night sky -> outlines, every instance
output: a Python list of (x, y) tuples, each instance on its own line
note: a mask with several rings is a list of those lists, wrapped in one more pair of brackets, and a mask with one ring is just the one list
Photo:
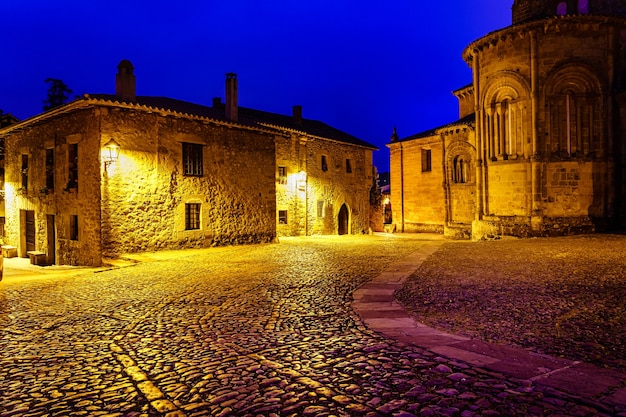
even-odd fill
[(45, 78), (60, 78), (78, 95), (86, 93), (114, 93), (117, 66), (121, 59), (129, 59), (135, 67), (138, 95), (165, 96), (211, 106), (212, 97), (224, 97), (225, 72), (238, 73), (240, 106), (290, 115), (293, 105), (303, 105), (303, 117), (320, 120), (379, 147), (374, 160), (380, 171), (388, 170), (388, 141), (395, 125), (401, 138), (453, 121), (458, 117), (457, 99), (450, 92), (471, 83), (471, 71), (461, 57), (463, 49), (471, 42), (494, 30), (510, 25), (512, 0), (432, 1), (406, 0), (177, 0), (1, 0), (3, 46), (0, 52), (0, 109), (22, 119), (41, 113), (48, 87)]

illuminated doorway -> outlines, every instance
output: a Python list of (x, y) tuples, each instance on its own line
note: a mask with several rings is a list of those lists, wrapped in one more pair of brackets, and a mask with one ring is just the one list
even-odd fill
[(349, 233), (349, 213), (348, 209), (344, 203), (340, 209), (339, 211), (338, 218), (338, 234), (340, 235), (344, 235)]

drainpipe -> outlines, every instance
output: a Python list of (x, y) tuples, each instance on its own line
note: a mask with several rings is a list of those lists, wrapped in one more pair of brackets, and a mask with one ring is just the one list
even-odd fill
[(401, 143), (400, 148), (400, 162), (401, 176), (400, 174), (401, 182), (401, 215), (402, 219), (401, 230), (403, 234), (405, 230), (405, 206), (404, 208), (405, 203), (404, 180), (404, 171), (403, 150), (403, 146)]
[(484, 209), (483, 197), (484, 195), (483, 167), (484, 161), (484, 134), (482, 124), (482, 120), (483, 114), (480, 103), (480, 73), (478, 51), (474, 49), (473, 54), (473, 62), (472, 66), (473, 72), (474, 97), (475, 119), (475, 137), (477, 153), (476, 156), (476, 195), (475, 220), (479, 221), (483, 219)]

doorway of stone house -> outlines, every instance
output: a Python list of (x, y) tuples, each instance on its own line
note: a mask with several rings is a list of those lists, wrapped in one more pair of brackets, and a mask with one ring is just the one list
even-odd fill
[(340, 235), (344, 235), (349, 233), (349, 211), (345, 203), (341, 206), (341, 207), (338, 214), (338, 234)]
[(55, 215), (49, 214), (46, 217), (46, 225), (47, 247), (47, 257), (46, 261), (48, 265), (56, 264), (56, 236), (55, 219)]
[(21, 210), (23, 217), (24, 222), (23, 235), (25, 246), (25, 250), (22, 256), (26, 256), (27, 252), (36, 250), (36, 233), (35, 218), (35, 214), (34, 210)]

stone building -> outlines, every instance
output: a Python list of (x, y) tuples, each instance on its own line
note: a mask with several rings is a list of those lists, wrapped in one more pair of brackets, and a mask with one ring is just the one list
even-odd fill
[(277, 232), (279, 236), (287, 236), (325, 234), (356, 234), (368, 232), (370, 225), (370, 202), (369, 197), (373, 179), (372, 151), (376, 148), (352, 136), (317, 121), (302, 119), (302, 107), (294, 105), (292, 117), (254, 112), (255, 117), (265, 125), (280, 129), (283, 134), (276, 136), (276, 156), (277, 174), (276, 201), (278, 213), (278, 221)]
[(463, 58), (472, 69), (473, 83), (454, 92), (459, 101), (460, 119), (454, 123), (404, 138), (393, 136), (390, 145), (393, 218), (397, 231), (436, 231), (452, 237), (471, 237), (475, 239), (504, 235), (525, 237), (590, 232), (624, 225), (626, 218), (625, 194), (626, 124), (626, 2), (610, 0), (515, 0), (512, 9), (512, 25), (474, 41), (463, 51)]
[[(71, 102), (0, 130), (0, 139), (5, 141), (6, 155), (5, 181), (6, 243), (17, 247), (18, 256), (41, 256), (47, 264), (100, 265), (103, 258), (130, 252), (276, 241), (277, 235), (349, 232), (359, 233), (366, 225), (367, 208), (360, 199), (361, 188), (349, 178), (320, 179), (314, 163), (324, 151), (328, 158), (354, 159), (355, 175), (363, 175), (362, 183), (370, 179), (372, 146), (319, 122), (238, 107), (237, 79), (234, 74), (227, 74), (225, 104), (216, 99), (210, 107), (168, 98), (136, 96), (134, 69), (130, 62), (122, 61), (118, 67), (115, 95), (86, 95)], [(296, 212), (291, 201), (303, 196), (303, 206), (317, 209), (317, 199), (327, 198), (325, 207), (333, 218), (326, 227), (318, 226), (317, 212)], [(346, 207), (348, 214), (343, 218), (341, 207)], [(326, 194), (316, 192), (318, 184)], [(357, 192), (349, 191), (354, 184)]]

